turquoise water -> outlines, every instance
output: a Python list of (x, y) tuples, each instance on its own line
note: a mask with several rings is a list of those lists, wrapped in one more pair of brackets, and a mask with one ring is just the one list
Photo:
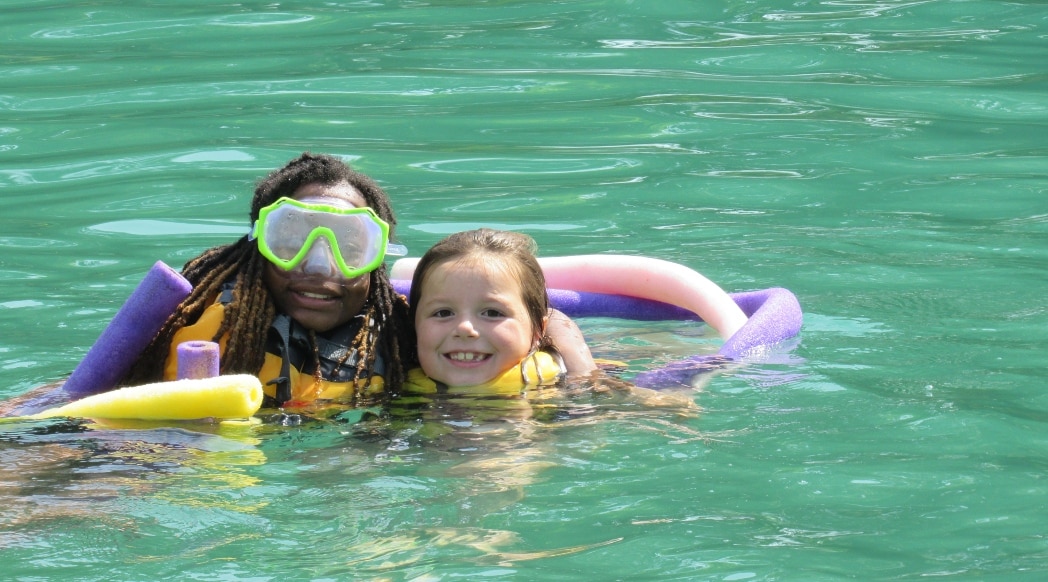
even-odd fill
[[(1048, 256), (1048, 77), (1043, 66), (1048, 12), (1041, 2), (862, 2), (508, 1), (215, 3), (4, 2), (0, 52), (0, 396), (11, 396), (68, 375), (155, 260), (179, 267), (203, 249), (243, 234), (253, 182), (303, 150), (340, 154), (385, 185), (399, 213), (399, 237), (416, 256), (445, 233), (484, 224), (522, 230), (536, 237), (545, 256), (611, 252), (661, 257), (692, 266), (731, 292), (780, 286), (794, 291), (806, 313), (801, 337), (707, 381), (689, 397), (703, 413), (577, 395), (561, 423), (511, 422), (443, 443), (424, 442), (380, 424), (317, 423), (252, 430), (44, 425), (0, 430), (0, 574), (11, 580), (195, 579), (254, 580), (640, 580), (1039, 579), (1048, 569), (1048, 441), (1046, 260)], [(700, 324), (580, 320), (597, 356), (625, 359), (637, 369), (716, 348), (717, 340)]]

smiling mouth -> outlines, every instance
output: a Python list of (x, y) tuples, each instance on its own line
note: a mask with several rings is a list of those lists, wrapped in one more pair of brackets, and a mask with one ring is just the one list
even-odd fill
[(445, 358), (455, 361), (469, 363), (480, 362), (488, 359), (492, 356), (489, 354), (474, 352), (453, 352), (445, 354)]
[(335, 296), (329, 294), (325, 294), (303, 291), (298, 291), (297, 294), (309, 299), (320, 300), (331, 300), (335, 298)]

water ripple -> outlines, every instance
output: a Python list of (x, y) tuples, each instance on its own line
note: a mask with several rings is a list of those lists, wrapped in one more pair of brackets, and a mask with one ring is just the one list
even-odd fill
[(927, 48), (928, 38), (961, 42), (982, 41), (1011, 32), (998, 29), (973, 29), (969, 30), (943, 30), (933, 31), (919, 30), (874, 34), (865, 32), (857, 33), (811, 33), (750, 34), (735, 32), (717, 32), (715, 38), (695, 38), (684, 40), (609, 39), (600, 41), (601, 46), (612, 49), (689, 49), (734, 48), (789, 45), (809, 45), (856, 46), (858, 51), (897, 51)]
[[(127, 20), (117, 22), (45, 29), (30, 34), (30, 38), (57, 40), (64, 39), (102, 38), (120, 36), (138, 36), (153, 39), (159, 31), (178, 28), (197, 29), (202, 26), (202, 20), (193, 19), (143, 20)], [(216, 17), (203, 21), (203, 25), (238, 27), (251, 27), (294, 24), (311, 21), (315, 18), (310, 15), (298, 15), (286, 13), (252, 13)]]
[(450, 173), (530, 175), (541, 174), (567, 174), (585, 172), (595, 172), (634, 167), (641, 165), (639, 161), (627, 159), (599, 160), (561, 158), (551, 159), (529, 158), (469, 158), (463, 159), (415, 163), (409, 166), (435, 172)]
[(572, 224), (562, 224), (546, 222), (540, 223), (495, 223), (484, 220), (473, 222), (421, 223), (409, 225), (408, 229), (430, 234), (443, 235), (484, 227), (502, 230), (512, 230), (529, 232), (542, 231), (553, 231), (590, 230), (590, 225)]
[(121, 220), (90, 226), (87, 230), (95, 231), (108, 234), (124, 234), (136, 236), (165, 236), (195, 234), (221, 234), (242, 235), (247, 233), (243, 224), (227, 224), (219, 221), (207, 222), (179, 222), (155, 220)]

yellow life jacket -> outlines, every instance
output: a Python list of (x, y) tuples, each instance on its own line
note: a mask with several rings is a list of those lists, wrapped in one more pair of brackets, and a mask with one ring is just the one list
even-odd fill
[[(257, 374), (266, 395), (269, 405), (275, 404), (285, 407), (303, 407), (319, 400), (348, 404), (353, 402), (354, 394), (367, 400), (374, 400), (382, 395), (384, 388), (383, 378), (379, 375), (372, 376), (370, 384), (366, 388), (364, 379), (350, 379), (342, 380), (323, 377), (318, 381), (312, 373), (304, 373), (294, 365), (289, 365), (285, 368), (284, 357), (279, 353), (274, 353), (267, 348), (263, 365)], [(177, 345), (185, 341), (212, 341), (223, 320), (225, 313), (225, 306), (221, 297), (207, 308), (196, 323), (182, 328), (174, 334), (170, 352), (165, 365), (164, 380), (177, 380)], [(283, 376), (283, 371), (287, 372), (290, 388), (290, 399), (284, 402), (277, 402), (277, 380)], [(224, 354), (228, 340), (228, 333), (218, 340), (220, 352)]]
[(464, 396), (509, 395), (520, 395), (529, 387), (549, 386), (557, 383), (566, 373), (563, 361), (557, 353), (541, 351), (531, 355), (490, 382), (476, 386), (450, 387), (431, 379), (418, 367), (408, 372), (403, 391), (405, 395), (410, 394), (428, 394), (445, 393)]

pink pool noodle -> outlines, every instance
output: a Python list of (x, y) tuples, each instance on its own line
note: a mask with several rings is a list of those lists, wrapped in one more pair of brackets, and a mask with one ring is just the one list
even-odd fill
[(219, 376), (220, 367), (220, 347), (218, 343), (207, 341), (184, 341), (177, 346), (177, 379), (205, 379)]
[(152, 340), (167, 319), (190, 293), (192, 286), (185, 278), (162, 262), (158, 260), (133, 292), (89, 351), (64, 384), (64, 390), (76, 398), (107, 391), (115, 387)]

